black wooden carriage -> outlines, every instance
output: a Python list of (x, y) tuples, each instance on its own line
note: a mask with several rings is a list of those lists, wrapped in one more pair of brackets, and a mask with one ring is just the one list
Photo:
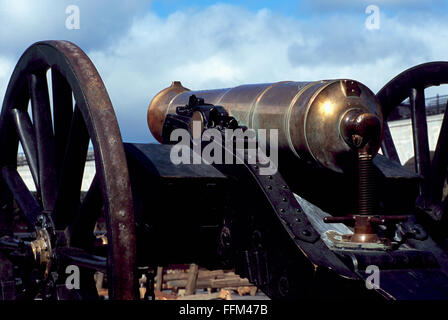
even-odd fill
[[(64, 41), (49, 41), (35, 43), (25, 51), (14, 70), (4, 99), (0, 122), (0, 284), (4, 299), (94, 299), (99, 297), (92, 276), (98, 270), (107, 272), (109, 295), (111, 299), (137, 299), (139, 270), (174, 263), (195, 263), (210, 268), (233, 268), (274, 299), (307, 297), (354, 297), (411, 299), (448, 298), (447, 216), (447, 198), (443, 193), (448, 165), (448, 118), (445, 113), (434, 156), (430, 159), (423, 89), (448, 82), (448, 62), (431, 62), (406, 70), (388, 83), (376, 95), (381, 105), (384, 118), (406, 98), (410, 97), (416, 173), (401, 166), (386, 121), (381, 148), (383, 153), (374, 158), (374, 173), (383, 215), (408, 217), (406, 221), (379, 222), (379, 233), (390, 238), (394, 245), (385, 249), (337, 248), (328, 245), (329, 227), (349, 230), (344, 224), (326, 224), (322, 220), (356, 211), (357, 186), (350, 174), (337, 173), (298, 161), (290, 170), (295, 172), (295, 180), (291, 182), (280, 174), (260, 175), (258, 164), (250, 164), (245, 156), (241, 158), (243, 165), (173, 164), (170, 160), (171, 145), (123, 143), (110, 99), (99, 75), (89, 58), (74, 44)], [(86, 195), (81, 194), (82, 177), (89, 145), (94, 151), (96, 174)], [(37, 189), (33, 194), (28, 188), (16, 170), (20, 143)], [(64, 284), (68, 264), (81, 268), (81, 284), (79, 289), (68, 290)], [(369, 290), (365, 283), (369, 276), (368, 267), (374, 265), (380, 269), (380, 286)], [(106, 229), (102, 231), (97, 222), (105, 220)]]

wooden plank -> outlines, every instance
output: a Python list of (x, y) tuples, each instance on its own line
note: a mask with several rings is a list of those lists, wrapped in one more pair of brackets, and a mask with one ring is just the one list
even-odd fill
[(180, 297), (179, 296), (177, 300), (220, 300), (218, 299), (227, 300), (232, 300), (230, 291), (222, 289), (220, 292), (213, 293), (186, 295)]
[(188, 277), (185, 288), (185, 295), (191, 295), (195, 293), (196, 289), (197, 280), (198, 276), (198, 265), (193, 263), (193, 264), (190, 265), (190, 269), (189, 272)]
[(155, 295), (155, 299), (158, 300), (176, 300), (178, 297), (175, 295), (171, 293), (162, 292), (156, 289), (157, 290), (154, 290)]
[(96, 286), (97, 290), (99, 290), (103, 288), (104, 277), (104, 273), (100, 272), (96, 272), (95, 274), (95, 278)]
[[(210, 271), (208, 270), (199, 270), (198, 277), (198, 279), (205, 278), (222, 278), (230, 275), (231, 276), (235, 276), (235, 273), (233, 271), (215, 270)], [(175, 280), (184, 280), (188, 279), (189, 272), (175, 272), (173, 273), (168, 273), (163, 275), (163, 282)], [(158, 276), (157, 274), (156, 279), (158, 282)]]
[(157, 268), (156, 279), (156, 289), (161, 291), (162, 290), (163, 276), (163, 268), (162, 266), (158, 266)]
[[(249, 286), (253, 286), (247, 279), (243, 279), (235, 277), (234, 278), (214, 279), (206, 279), (202, 280), (202, 279), (198, 280), (196, 284), (196, 289), (213, 288), (223, 288), (232, 287)], [(187, 280), (175, 280), (171, 281), (167, 281), (167, 288), (186, 288)]]

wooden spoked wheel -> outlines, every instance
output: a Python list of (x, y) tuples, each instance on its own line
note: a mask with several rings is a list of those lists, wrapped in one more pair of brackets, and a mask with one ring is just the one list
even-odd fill
[[(48, 41), (35, 43), (24, 52), (13, 72), (4, 98), (0, 121), (0, 238), (1, 255), (8, 258), (14, 267), (15, 298), (96, 298), (97, 294), (92, 275), (98, 270), (106, 272), (110, 299), (132, 299), (136, 297), (135, 270), (135, 240), (133, 204), (126, 160), (119, 128), (111, 102), (103, 83), (95, 67), (83, 51), (75, 45), (66, 41)], [(89, 146), (93, 148), (95, 159), (95, 176), (86, 194), (82, 198), (81, 185)], [(20, 144), (24, 153), (36, 188), (34, 194), (27, 186), (17, 171), (17, 160)], [(74, 266), (80, 269), (80, 287), (64, 288), (67, 266)], [(100, 216), (104, 217), (106, 224), (103, 246), (99, 245), (94, 230)], [(24, 221), (26, 230), (20, 229), (17, 221)], [(15, 211), (21, 218), (12, 218)]]
[[(383, 87), (377, 94), (382, 106), (385, 119), (391, 111), (407, 98), (409, 98), (411, 112), (415, 167), (416, 172), (423, 177), (416, 204), (418, 208), (426, 212), (436, 221), (441, 220), (448, 212), (448, 198), (442, 194), (447, 177), (448, 159), (448, 109), (445, 110), (439, 136), (434, 154), (431, 161), (428, 139), (428, 132), (424, 90), (429, 87), (448, 83), (448, 62), (432, 62), (419, 65), (409, 69), (398, 75)], [(386, 122), (382, 150), (383, 154), (390, 159), (400, 162), (389, 128)]]

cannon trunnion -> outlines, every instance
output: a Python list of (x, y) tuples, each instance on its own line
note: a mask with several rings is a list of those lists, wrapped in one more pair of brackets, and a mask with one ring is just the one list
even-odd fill
[[(147, 115), (151, 132), (160, 143), (144, 144), (123, 142), (107, 91), (90, 59), (74, 44), (64, 41), (37, 42), (26, 50), (16, 66), (6, 93), (0, 118), (0, 299), (99, 299), (93, 275), (99, 271), (106, 274), (109, 299), (138, 299), (138, 279), (142, 272), (162, 265), (194, 262), (209, 268), (231, 268), (257, 286), (273, 299), (293, 299), (301, 297), (333, 298), (448, 299), (447, 213), (446, 176), (448, 165), (448, 115), (446, 110), (433, 160), (429, 156), (424, 99), (424, 88), (448, 82), (448, 62), (433, 62), (412, 68), (397, 76), (376, 95), (361, 83), (350, 79), (246, 85), (224, 89), (192, 91), (175, 82), (152, 99)], [(387, 122), (387, 114), (408, 96), (410, 96), (416, 168), (415, 172), (400, 165)], [(81, 188), (89, 149), (93, 149), (95, 176), (85, 192)], [(29, 188), (19, 173), (17, 155), (23, 151), (35, 189)], [(67, 288), (65, 281), (67, 267), (78, 268), (82, 279), (77, 288)], [(48, 89), (47, 76), (51, 76), (52, 90)]]

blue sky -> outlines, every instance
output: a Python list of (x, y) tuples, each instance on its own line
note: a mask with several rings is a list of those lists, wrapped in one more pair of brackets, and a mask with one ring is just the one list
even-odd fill
[[(3, 26), (0, 30), (0, 96), (3, 97), (12, 69), (23, 51), (34, 42), (46, 39), (61, 39), (73, 41), (87, 53), (101, 74), (114, 105), (124, 140), (135, 142), (153, 142), (146, 124), (146, 111), (151, 98), (174, 80), (180, 80), (187, 87), (194, 89), (207, 89), (233, 86), (246, 83), (271, 82), (285, 80), (314, 80), (334, 78), (351, 78), (361, 81), (376, 92), (391, 78), (405, 69), (420, 63), (437, 60), (448, 60), (448, 1), (432, 0), (425, 1), (407, 0), (357, 0), (256, 1), (156, 0), (151, 1), (129, 0), (0, 0), (0, 17)], [(65, 11), (68, 5), (77, 5), (80, 11), (80, 30), (69, 30), (64, 26), (68, 16)], [(376, 5), (380, 11), (379, 29), (366, 29), (365, 22), (369, 15), (365, 12), (368, 5)], [(445, 88), (439, 88), (429, 93), (448, 93)]]
[(214, 3), (224, 3), (240, 7), (255, 12), (262, 9), (268, 9), (284, 15), (291, 16), (303, 17), (303, 14), (300, 9), (300, 1), (276, 0), (278, 1), (270, 0), (254, 0), (240, 1), (236, 0), (232, 1), (224, 1), (216, 2), (205, 0), (157, 0), (152, 2), (151, 9), (162, 17), (167, 17), (174, 11), (193, 9), (200, 9)]

